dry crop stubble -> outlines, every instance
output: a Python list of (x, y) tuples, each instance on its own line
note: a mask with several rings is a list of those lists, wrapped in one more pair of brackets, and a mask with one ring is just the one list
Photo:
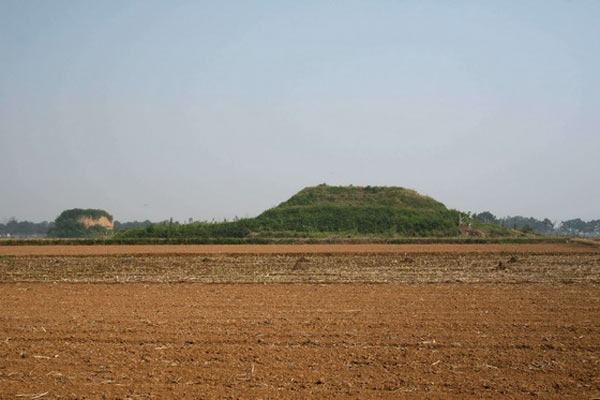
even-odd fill
[(0, 282), (54, 281), (63, 282), (148, 282), (165, 283), (172, 282), (235, 283), (265, 282), (270, 283), (300, 283), (304, 282), (325, 283), (446, 283), (450, 282), (477, 283), (580, 283), (595, 284), (600, 283), (600, 253), (547, 254), (507, 253), (476, 253), (430, 253), (402, 254), (386, 253), (274, 254), (153, 255), (101, 256), (4, 256), (0, 261)]

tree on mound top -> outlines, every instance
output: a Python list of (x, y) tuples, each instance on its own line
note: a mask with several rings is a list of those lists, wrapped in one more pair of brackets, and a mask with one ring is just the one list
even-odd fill
[(48, 231), (48, 236), (53, 237), (71, 238), (86, 237), (99, 237), (111, 235), (114, 227), (113, 218), (110, 214), (103, 210), (97, 209), (70, 209), (62, 212), (56, 219), (53, 227)]

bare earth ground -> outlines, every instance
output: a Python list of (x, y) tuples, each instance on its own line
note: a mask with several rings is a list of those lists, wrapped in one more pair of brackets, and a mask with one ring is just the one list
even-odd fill
[(108, 283), (145, 282), (166, 283), (189, 282), (212, 283), (457, 283), (573, 283), (600, 284), (600, 252), (564, 254), (530, 253), (460, 253), (398, 254), (394, 253), (316, 254), (219, 254), (75, 256), (0, 256), (0, 282), (33, 282)]
[[(590, 247), (574, 243), (539, 243), (535, 244), (400, 244), (396, 245), (384, 244), (326, 244), (306, 245), (302, 244), (284, 245), (48, 245), (0, 246), (0, 256), (5, 255), (112, 255), (135, 254), (213, 254), (217, 253), (232, 254), (274, 254), (337, 253), (468, 253), (472, 252), (489, 253), (505, 252), (544, 253), (566, 253), (581, 252), (586, 253), (590, 251)], [(600, 247), (590, 246), (596, 250)]]
[(388, 250), (312, 251), (221, 252), (177, 254), (173, 250), (160, 254), (118, 255), (110, 252), (43, 255), (14, 247), (19, 255), (2, 255), (0, 259), (0, 399), (193, 398), (533, 398), (600, 399), (600, 251), (592, 247), (528, 249), (520, 247), (461, 249), (448, 245), (425, 251)]

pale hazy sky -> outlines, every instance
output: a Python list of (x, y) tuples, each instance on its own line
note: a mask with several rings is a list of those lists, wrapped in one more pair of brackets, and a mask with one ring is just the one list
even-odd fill
[(120, 220), (205, 219), (254, 215), (287, 199), (301, 188), (315, 184), (404, 186), (432, 196), (455, 209), (562, 219), (600, 219), (600, 1), (351, 1), (58, 1), (0, 0), (0, 220), (12, 216), (35, 221), (52, 220), (65, 208), (104, 208)]

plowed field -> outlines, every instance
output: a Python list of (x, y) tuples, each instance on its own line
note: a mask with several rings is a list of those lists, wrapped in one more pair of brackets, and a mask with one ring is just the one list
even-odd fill
[(0, 255), (111, 255), (144, 254), (268, 254), (342, 253), (346, 254), (351, 253), (468, 253), (472, 252), (485, 253), (510, 252), (529, 253), (586, 253), (594, 249), (600, 252), (600, 247), (594, 246), (586, 246), (575, 243), (537, 243), (535, 244), (400, 244), (396, 245), (384, 244), (358, 244), (346, 245), (342, 244), (292, 245), (104, 245), (37, 245), (15, 246), (0, 246)]
[(600, 253), (597, 248), (580, 245), (542, 250), (509, 245), (491, 249), (483, 246), (476, 249), (443, 245), (435, 250), (350, 249), (346, 253), (327, 248), (255, 252), (178, 252), (160, 250), (124, 255), (109, 252), (42, 255), (14, 247), (22, 253), (0, 256), (0, 399), (245, 398), (359, 398), (556, 398), (585, 399), (600, 398)]

